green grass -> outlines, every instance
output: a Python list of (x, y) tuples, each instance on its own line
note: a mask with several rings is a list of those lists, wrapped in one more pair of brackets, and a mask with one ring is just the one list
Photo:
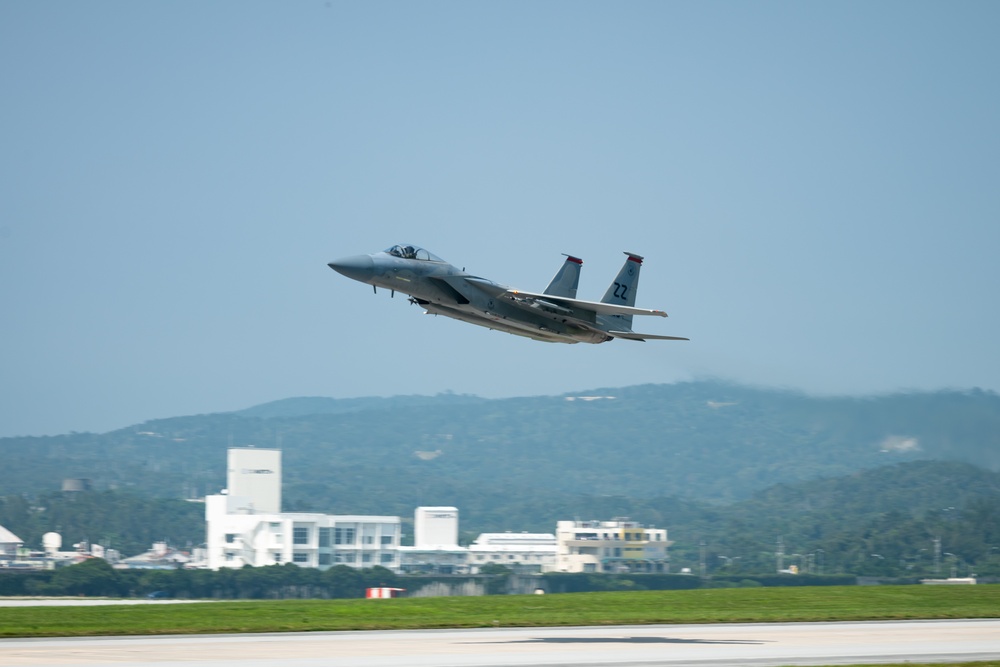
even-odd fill
[(848, 667), (1000, 667), (1000, 661), (978, 661), (974, 662), (954, 662), (932, 663), (913, 663), (909, 662), (905, 663), (890, 664), (856, 665), (852, 665)]
[(533, 626), (710, 623), (804, 621), (1000, 618), (1000, 585), (954, 586), (802, 587), (587, 593), (554, 595), (424, 598), (373, 600), (325, 600), (243, 601), (156, 605), (119, 605), (92, 607), (0, 607), (0, 637), (215, 633)]

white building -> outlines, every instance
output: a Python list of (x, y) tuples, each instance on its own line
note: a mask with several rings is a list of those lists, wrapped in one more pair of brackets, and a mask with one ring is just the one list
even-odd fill
[(13, 560), (18, 555), (18, 551), (23, 545), (23, 541), (6, 528), (0, 525), (0, 559), (7, 560)]
[(611, 521), (557, 521), (557, 543), (556, 570), (562, 572), (602, 572), (606, 573), (625, 572), (669, 572), (667, 531), (663, 529), (648, 528), (626, 519), (616, 519)]
[(459, 513), (457, 507), (419, 507), (415, 510), (414, 519), (414, 545), (422, 548), (437, 547), (453, 548), (458, 546), (458, 535)]
[(463, 574), (468, 572), (467, 549), (458, 545), (458, 532), (459, 510), (454, 507), (417, 507), (414, 516), (414, 545), (400, 547), (400, 568), (402, 572), (449, 574)]
[(482, 533), (468, 549), (469, 564), (471, 572), (478, 573), (481, 567), (488, 564), (499, 564), (519, 573), (535, 573), (553, 570), (556, 564), (557, 542), (556, 535), (550, 534), (504, 532), (506, 533)]
[(288, 563), (323, 569), (339, 564), (362, 568), (378, 566), (399, 570), (400, 517), (386, 516), (331, 515), (316, 513), (284, 513), (280, 511), (281, 459), (279, 450), (229, 449), (228, 456), (227, 492), (206, 497), (207, 568), (214, 569), (224, 567), (261, 566)]
[(234, 497), (245, 498), (252, 503), (251, 509), (259, 513), (271, 513), (276, 514), (281, 512), (281, 488), (282, 484), (281, 451), (273, 449), (241, 448), (228, 450), (227, 480), (228, 494)]
[(115, 566), (116, 569), (156, 569), (171, 570), (188, 566), (192, 561), (191, 555), (186, 552), (171, 547), (165, 542), (155, 542), (150, 550), (135, 556), (119, 560)]
[(555, 566), (556, 540), (555, 534), (514, 533), (509, 531), (504, 533), (482, 533), (469, 548), (457, 545), (459, 511), (453, 507), (420, 507), (415, 510), (414, 525), (415, 544), (411, 547), (401, 547), (401, 571), (444, 574), (478, 574), (482, 566), (489, 564), (499, 564), (517, 572), (527, 573), (551, 570)]

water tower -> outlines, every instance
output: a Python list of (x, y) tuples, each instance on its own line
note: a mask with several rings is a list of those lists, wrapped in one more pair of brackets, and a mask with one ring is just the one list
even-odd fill
[(55, 532), (47, 532), (42, 537), (42, 541), (44, 550), (47, 556), (52, 556), (59, 551), (62, 545), (62, 539), (60, 534)]

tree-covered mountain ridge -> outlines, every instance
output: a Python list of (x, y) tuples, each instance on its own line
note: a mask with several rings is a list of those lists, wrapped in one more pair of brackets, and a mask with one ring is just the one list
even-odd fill
[(297, 398), (269, 403), (238, 412), (160, 419), (106, 433), (0, 439), (0, 495), (55, 490), (64, 478), (89, 477), (96, 489), (130, 489), (147, 496), (192, 497), (216, 492), (225, 485), (225, 450), (232, 445), (282, 448), (286, 506), (290, 509), (408, 515), (416, 505), (453, 504), (486, 514), (519, 504), (545, 502), (548, 495), (622, 496), (632, 498), (672, 497), (724, 502), (749, 498), (755, 492), (777, 484), (837, 477), (898, 462), (920, 460), (965, 461), (990, 470), (1000, 469), (1000, 395), (983, 390), (902, 393), (867, 397), (823, 397), (709, 381), (604, 388), (564, 395), (490, 399), (455, 394), (359, 399)]
[[(788, 564), (797, 564), (816, 572), (916, 577), (937, 575), (953, 570), (997, 578), (1000, 572), (1000, 473), (957, 462), (916, 461), (893, 464), (836, 478), (776, 485), (757, 492), (746, 500), (724, 505), (665, 497), (643, 499), (548, 492), (541, 498), (492, 498), (498, 505), (487, 510), (476, 503), (470, 512), (462, 508), (462, 527), (466, 542), (479, 533), (506, 529), (551, 532), (559, 519), (575, 518), (591, 519), (624, 516), (670, 530), (672, 569), (706, 567), (711, 574), (767, 573), (775, 571), (778, 539), (784, 546)], [(27, 498), (22, 495), (0, 496), (0, 523), (36, 548), (46, 531), (62, 532), (65, 545), (90, 540), (134, 556), (156, 539), (187, 548), (204, 542), (204, 505), (172, 499), (149, 499), (124, 491), (92, 491), (68, 494), (55, 491)], [(413, 527), (404, 513), (404, 542), (411, 543)]]

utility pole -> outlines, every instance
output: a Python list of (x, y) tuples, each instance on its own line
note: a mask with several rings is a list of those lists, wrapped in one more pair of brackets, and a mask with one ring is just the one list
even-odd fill
[(783, 563), (784, 561), (784, 549), (783, 536), (778, 536), (777, 541), (777, 549), (776, 553), (777, 567), (777, 573), (779, 574), (783, 571), (784, 567)]
[(705, 578), (707, 574), (706, 559), (706, 544), (704, 540), (700, 540), (700, 574), (701, 578)]
[(934, 570), (935, 576), (939, 576), (940, 572), (941, 546), (941, 537), (933, 538), (934, 550)]
[(950, 572), (950, 577), (953, 579), (957, 577), (957, 556), (952, 553), (947, 552), (943, 555), (951, 557), (952, 561)]

